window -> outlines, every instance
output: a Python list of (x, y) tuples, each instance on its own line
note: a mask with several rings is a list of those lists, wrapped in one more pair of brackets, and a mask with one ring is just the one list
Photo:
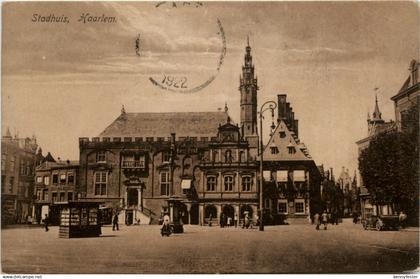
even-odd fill
[(242, 191), (251, 191), (251, 187), (252, 183), (251, 176), (243, 176), (242, 179)]
[(25, 163), (22, 159), (20, 162), (20, 166), (19, 171), (20, 171), (20, 175), (25, 175), (26, 168)]
[(41, 190), (37, 190), (36, 195), (38, 201), (42, 200), (42, 191)]
[(207, 179), (207, 191), (216, 191), (216, 177), (214, 176), (208, 176)]
[(225, 176), (224, 179), (224, 190), (227, 191), (233, 191), (233, 176)]
[(48, 201), (49, 198), (48, 189), (44, 189), (43, 192), (43, 200)]
[(162, 152), (162, 162), (166, 163), (170, 162), (170, 153), (168, 152)]
[(218, 151), (213, 151), (212, 155), (213, 153), (213, 162), (217, 162), (218, 160)]
[(6, 164), (7, 156), (6, 154), (2, 154), (1, 169), (3, 171), (7, 170), (6, 169)]
[(279, 152), (278, 148), (276, 147), (270, 147), (271, 154), (278, 154)]
[(281, 213), (285, 213), (289, 212), (287, 210), (287, 202), (279, 202), (278, 207), (278, 212)]
[(98, 195), (103, 196), (101, 195), (106, 195), (107, 185), (107, 176), (108, 176), (107, 172), (100, 171), (95, 173), (95, 195)]
[(73, 199), (73, 192), (69, 192), (67, 193), (68, 195), (68, 201), (72, 201)]
[(240, 151), (239, 154), (239, 161), (241, 162), (245, 162), (246, 161), (245, 158), (245, 152), (244, 151)]
[(60, 184), (66, 184), (66, 174), (60, 174)]
[(13, 172), (14, 172), (15, 168), (15, 156), (13, 156), (11, 157), (10, 166), (10, 171)]
[(60, 192), (59, 201), (61, 202), (65, 201), (65, 192)]
[(57, 200), (57, 192), (52, 192), (52, 202), (56, 202)]
[(99, 151), (98, 153), (97, 151), (96, 157), (96, 161), (99, 162), (106, 162), (106, 152), (104, 151)]
[(304, 202), (295, 202), (295, 209), (296, 213), (304, 213)]
[(160, 177), (161, 195), (164, 196), (169, 196), (169, 172), (167, 171), (163, 171), (160, 173)]
[(144, 168), (145, 166), (145, 159), (144, 155), (141, 155), (137, 154), (135, 155), (127, 155), (123, 156), (122, 163), (122, 167), (125, 168)]
[(294, 154), (296, 151), (294, 146), (289, 146), (288, 149), (288, 153), (290, 154)]
[(37, 176), (36, 179), (37, 184), (38, 183), (42, 183), (42, 176)]
[(14, 177), (10, 177), (9, 180), (9, 186), (8, 184), (9, 188), (8, 186), (9, 193), (13, 193), (14, 181)]
[(26, 165), (26, 175), (32, 175), (32, 172), (31, 163), (29, 160)]
[(54, 184), (58, 184), (58, 174), (53, 174), (52, 177), (52, 183)]
[(75, 182), (74, 175), (73, 173), (68, 173), (68, 184), (73, 185), (74, 185)]
[(44, 185), (48, 186), (50, 181), (50, 177), (49, 176), (45, 176), (43, 177)]

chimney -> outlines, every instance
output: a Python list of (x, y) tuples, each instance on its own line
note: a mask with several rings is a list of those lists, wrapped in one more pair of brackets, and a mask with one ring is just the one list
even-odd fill
[(286, 118), (286, 101), (287, 95), (285, 94), (278, 94), (278, 120), (285, 120)]
[(285, 116), (286, 120), (286, 123), (289, 128), (290, 124), (290, 104), (288, 101), (286, 104), (286, 112)]

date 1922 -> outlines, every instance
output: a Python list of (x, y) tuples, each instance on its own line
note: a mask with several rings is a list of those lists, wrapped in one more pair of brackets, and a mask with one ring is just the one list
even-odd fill
[(164, 75), (164, 77), (161, 82), (163, 84), (169, 86), (167, 87), (182, 88), (187, 88), (187, 77), (181, 76), (183, 77), (169, 76)]

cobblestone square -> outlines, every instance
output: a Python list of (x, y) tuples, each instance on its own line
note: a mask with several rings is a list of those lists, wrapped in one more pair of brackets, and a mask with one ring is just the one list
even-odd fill
[(419, 252), (418, 231), (364, 231), (360, 225), (355, 225), (346, 220), (343, 224), (318, 231), (311, 225), (267, 226), (264, 232), (253, 229), (185, 226), (185, 233), (172, 235), (168, 237), (161, 237), (159, 233), (160, 226), (121, 226), (120, 231), (112, 231), (111, 227), (106, 226), (102, 228), (102, 236), (98, 238), (85, 238), (63, 239), (58, 238), (58, 227), (52, 227), (48, 233), (39, 227), (17, 227), (2, 230), (2, 271), (6, 273), (39, 273), (43, 274), (56, 273), (144, 273), (149, 274), (178, 273), (368, 273), (372, 272), (387, 273), (397, 273), (416, 269), (419, 261)]

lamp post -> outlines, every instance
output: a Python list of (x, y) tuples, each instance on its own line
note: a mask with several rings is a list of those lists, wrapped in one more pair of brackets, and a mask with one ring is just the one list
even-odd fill
[[(259, 198), (259, 215), (260, 219), (259, 228), (260, 231), (264, 231), (263, 218), (263, 153), (264, 149), (263, 142), (263, 129), (262, 127), (263, 113), (268, 110), (271, 110), (272, 116), (273, 119), (274, 117), (274, 109), (278, 108), (277, 107), (277, 104), (273, 101), (266, 101), (261, 107), (259, 112), (260, 124), (260, 177)], [(274, 127), (274, 121), (271, 126)], [(268, 107), (264, 108), (264, 107), (268, 105)]]

